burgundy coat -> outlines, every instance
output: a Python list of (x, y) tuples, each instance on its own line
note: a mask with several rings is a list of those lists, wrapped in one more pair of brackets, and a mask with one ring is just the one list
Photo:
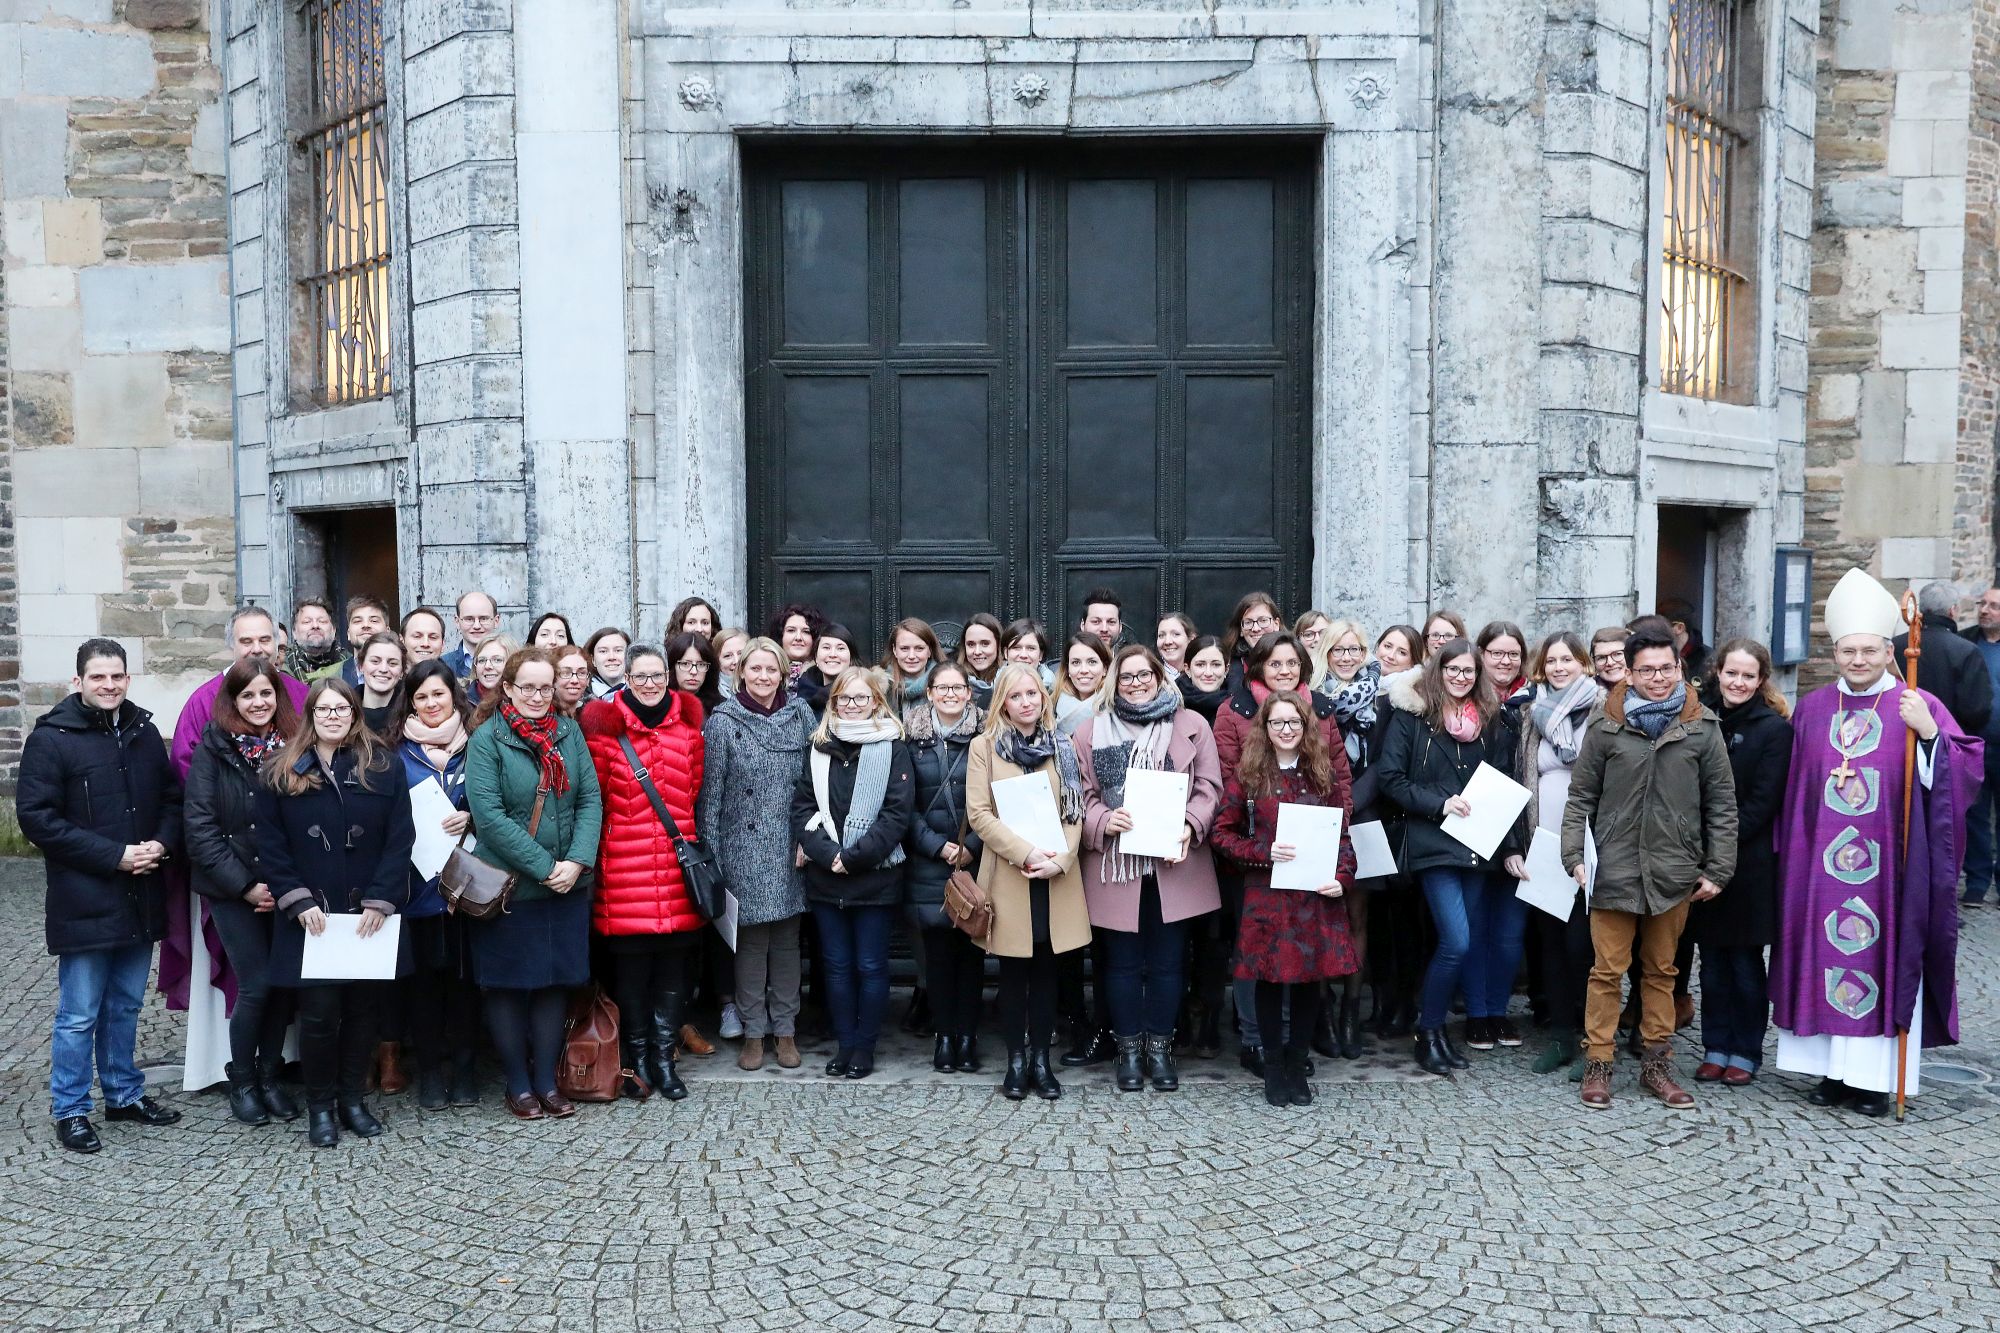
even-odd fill
[[(1193, 711), (1182, 707), (1173, 718), (1167, 757), (1171, 770), (1191, 775), (1186, 819), (1195, 835), (1188, 858), (1175, 866), (1160, 862), (1157, 872), (1163, 922), (1173, 922), (1220, 909), (1220, 894), (1207, 842), (1221, 798), (1221, 776), (1214, 738), (1206, 721)], [(1077, 754), (1084, 795), (1082, 880), (1092, 926), (1134, 933), (1138, 930), (1142, 881), (1107, 883), (1103, 881), (1104, 853), (1113, 836), (1103, 829), (1113, 810), (1102, 801), (1091, 752), (1092, 738), (1099, 717), (1094, 715), (1079, 726), (1071, 738)]]

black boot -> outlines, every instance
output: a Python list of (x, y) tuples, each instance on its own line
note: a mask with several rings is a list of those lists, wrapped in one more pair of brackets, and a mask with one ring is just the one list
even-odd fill
[(1284, 1070), (1292, 1104), (1298, 1106), (1311, 1105), (1313, 1097), (1308, 1078), (1309, 1064), (1305, 1048), (1295, 1045), (1287, 1045), (1284, 1049)]
[(1268, 1067), (1263, 1047), (1246, 1045), (1241, 1048), (1239, 1059), (1241, 1066), (1255, 1077), (1261, 1078), (1265, 1076)]
[(1272, 1060), (1265, 1063), (1263, 1073), (1264, 1096), (1267, 1104), (1273, 1107), (1288, 1107), (1291, 1103), (1291, 1088), (1280, 1061)]
[(273, 1118), (288, 1122), (296, 1120), (302, 1112), (297, 1103), (280, 1085), (282, 1059), (268, 1058), (257, 1061), (258, 1088), (260, 1097), (266, 1109)]
[(646, 1036), (621, 1029), (620, 1040), (621, 1074), (620, 1093), (630, 1100), (642, 1101), (651, 1097), (653, 1089), (643, 1070), (649, 1054), (650, 1042)]
[(1114, 1068), (1115, 1083), (1120, 1092), (1135, 1092), (1141, 1090), (1144, 1084), (1143, 1061), (1143, 1038), (1139, 1035), (1116, 1038), (1117, 1053)]
[(270, 1124), (270, 1113), (264, 1102), (252, 1067), (230, 1062), (224, 1069), (229, 1084), (228, 1099), (231, 1112), (235, 1119), (247, 1125), (259, 1126)]
[(1452, 1041), (1447, 1028), (1441, 1027), (1435, 1031), (1444, 1057), (1452, 1069), (1468, 1069), (1470, 1062)]
[(1075, 1029), (1073, 1047), (1061, 1057), (1061, 1064), (1068, 1067), (1082, 1067), (1102, 1063), (1113, 1058), (1116, 1052), (1116, 1041), (1110, 1031), (1080, 1023)]
[(339, 1120), (350, 1132), (367, 1139), (384, 1133), (384, 1127), (360, 1098), (342, 1101), (338, 1107)]
[(1001, 1089), (1007, 1100), (1020, 1101), (1027, 1095), (1029, 1081), (1028, 1056), (1025, 1048), (1016, 1046), (1009, 1049), (1007, 1067)]
[(646, 1076), (648, 1082), (668, 1100), (677, 1101), (687, 1098), (689, 1092), (677, 1071), (678, 1041), (683, 1009), (683, 997), (677, 992), (670, 992), (656, 999), (648, 1042)]
[(966, 1035), (956, 1039), (954, 1049), (954, 1066), (959, 1073), (979, 1073), (981, 1068), (976, 1036)]
[(1364, 1049), (1360, 1016), (1360, 999), (1358, 995), (1344, 995), (1340, 998), (1336, 1026), (1336, 1030), (1340, 1059), (1355, 1060), (1362, 1056)]
[[(1311, 1038), (1311, 1049), (1322, 1057), (1335, 1058), (1341, 1054), (1337, 1030), (1335, 1005), (1327, 1003), (1327, 997), (1322, 997)], [(1347, 1001), (1343, 998), (1337, 1002), (1343, 1011)]]
[(468, 1049), (454, 1053), (448, 1087), (448, 1099), (451, 1106), (475, 1106), (479, 1100), (476, 1067), (476, 1053)]
[(1179, 1086), (1178, 1073), (1170, 1036), (1149, 1034), (1144, 1038), (1145, 1070), (1154, 1090), (1160, 1092), (1176, 1092)]
[(425, 1052), (420, 1054), (417, 1083), (419, 1095), (418, 1102), (421, 1109), (429, 1111), (445, 1110), (449, 1105), (449, 1099), (446, 1072), (441, 1062)]
[(933, 1068), (935, 1072), (953, 1072), (956, 1066), (956, 1053), (954, 1039), (944, 1034), (938, 1034), (934, 1041)]
[(904, 1027), (906, 1032), (919, 1035), (931, 1032), (933, 1028), (933, 1019), (927, 989), (920, 986), (913, 989), (911, 1001), (905, 1016)]
[(1029, 1059), (1029, 1079), (1037, 1095), (1044, 1100), (1057, 1100), (1062, 1094), (1062, 1089), (1052, 1069), (1049, 1046), (1044, 1045), (1031, 1048)]
[(1434, 1030), (1419, 1031), (1414, 1038), (1413, 1051), (1416, 1064), (1426, 1072), (1436, 1075), (1449, 1076), (1453, 1068), (1444, 1052), (1441, 1033)]
[(325, 1148), (337, 1146), (339, 1139), (339, 1126), (334, 1112), (329, 1110), (313, 1110), (309, 1117), (308, 1140), (311, 1146)]

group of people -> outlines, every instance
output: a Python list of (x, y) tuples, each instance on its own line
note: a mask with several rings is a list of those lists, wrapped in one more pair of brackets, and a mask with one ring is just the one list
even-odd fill
[[(482, 1044), (497, 1054), (508, 1112), (529, 1121), (575, 1114), (557, 1079), (571, 996), (595, 980), (616, 1004), (622, 1096), (685, 1098), (684, 1053), (712, 1049), (690, 1018), (693, 995), (706, 993), (743, 1069), (800, 1066), (800, 1020), (816, 1013), (834, 1038), (826, 1075), (861, 1080), (873, 1071), (890, 995), (891, 940), (902, 927), (919, 977), (909, 1021), (933, 1033), (936, 1071), (979, 1073), (982, 1031), (1005, 1048), (1004, 1096), (1059, 1098), (1058, 1069), (1105, 1065), (1120, 1092), (1176, 1090), (1179, 1055), (1217, 1056), (1229, 1028), (1272, 1107), (1310, 1104), (1313, 1058), (1358, 1058), (1369, 1038), (1408, 1039), (1417, 1066), (1447, 1077), (1477, 1053), (1522, 1046), (1517, 990), (1549, 1037), (1534, 1070), (1573, 1068), (1585, 1107), (1608, 1106), (1620, 1027), (1641, 1059), (1640, 1086), (1672, 1108), (1694, 1105), (1672, 1072), (1669, 1038), (1692, 1018), (1686, 979), (1700, 947), (1702, 1082), (1752, 1082), (1775, 1015), (1781, 1065), (1820, 1075), (1813, 1099), (1880, 1114), (1897, 1076), (1880, 1043), (1955, 1041), (1952, 962), (1958, 853), (1980, 749), (1944, 705), (1897, 680), (1895, 599), (1857, 570), (1826, 607), (1839, 681), (1789, 709), (1763, 644), (1736, 638), (1705, 654), (1684, 623), (1652, 615), (1590, 634), (1468, 624), (1448, 609), (1376, 632), (1313, 609), (1288, 620), (1271, 594), (1247, 594), (1213, 636), (1176, 611), (1134, 636), (1115, 590), (1092, 590), (1073, 634), (975, 613), (950, 648), (924, 620), (898, 621), (876, 665), (853, 633), (809, 604), (784, 606), (762, 634), (730, 626), (700, 597), (676, 605), (657, 646), (609, 626), (581, 639), (553, 612), (510, 641), (490, 595), (466, 592), (451, 616), (420, 606), (393, 628), (382, 602), (355, 597), (339, 634), (331, 606), (303, 601), (286, 624), (247, 606), (228, 623), (234, 664), (191, 696), (168, 744), (132, 700), (123, 648), (100, 638), (78, 648), (75, 692), (40, 720), (22, 757), (19, 821), (48, 859), (47, 943), (60, 962), (50, 1090), (59, 1142), (90, 1152), (93, 1061), (109, 1119), (167, 1125), (179, 1115), (146, 1095), (131, 1050), (152, 949), (185, 882), (228, 965), (228, 1104), (249, 1125), (306, 1116), (312, 1145), (382, 1132), (365, 1095), (414, 1085), (423, 1108), (476, 1104)], [(467, 852), (513, 878), (505, 912), (473, 917), (412, 864), (418, 804)], [(304, 945), (339, 915), (365, 940), (400, 916), (393, 982), (309, 976)], [(1273, 887), (1302, 848), (1277, 836), (1288, 805), (1341, 811), (1338, 860), (1303, 889)], [(1458, 834), (1482, 767), (1526, 787), (1527, 806), (1487, 856)], [(1182, 777), (1180, 837), (1137, 838), (1132, 773)], [(1577, 884), (1566, 913), (1521, 897), (1539, 831)], [(691, 846), (713, 853), (729, 902), (727, 943), (681, 861)], [(1349, 830), (1380, 822), (1395, 868), (1360, 877)], [(287, 1035), (295, 1020), (304, 1106), (284, 1086)], [(983, 998), (989, 956), (999, 981), (990, 1019)]]

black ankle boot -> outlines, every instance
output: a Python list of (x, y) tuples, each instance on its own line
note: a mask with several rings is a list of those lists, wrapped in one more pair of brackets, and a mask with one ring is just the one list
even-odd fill
[(1062, 1095), (1062, 1089), (1052, 1069), (1049, 1048), (1045, 1045), (1031, 1048), (1028, 1069), (1030, 1082), (1036, 1094), (1044, 1100), (1056, 1100)]
[(1284, 1070), (1292, 1104), (1299, 1106), (1311, 1105), (1313, 1099), (1308, 1073), (1309, 1063), (1305, 1048), (1295, 1045), (1287, 1045), (1284, 1049)]
[(1173, 1055), (1171, 1037), (1149, 1033), (1144, 1039), (1145, 1073), (1156, 1092), (1176, 1092), (1179, 1086), (1177, 1066)]
[(445, 1110), (449, 1105), (449, 1099), (446, 1073), (441, 1063), (427, 1055), (420, 1061), (417, 1081), (419, 1108), (428, 1111)]
[(259, 1126), (269, 1124), (271, 1117), (262, 1097), (253, 1069), (236, 1063), (225, 1065), (225, 1073), (229, 1083), (228, 1100), (231, 1112), (235, 1119), (247, 1125)]
[(308, 1141), (311, 1146), (325, 1148), (337, 1146), (339, 1139), (339, 1128), (334, 1111), (313, 1110), (309, 1116)]
[(371, 1138), (384, 1133), (384, 1127), (360, 1098), (340, 1102), (338, 1109), (339, 1119), (346, 1129), (360, 1137)]
[(1364, 1050), (1360, 1017), (1360, 997), (1343, 995), (1340, 1000), (1336, 1024), (1336, 1033), (1340, 1058), (1351, 1060), (1360, 1058)]
[(968, 1035), (956, 1039), (954, 1046), (954, 1066), (959, 1073), (979, 1073), (981, 1068), (976, 1036)]
[(1264, 1097), (1268, 1105), (1275, 1107), (1288, 1107), (1291, 1103), (1291, 1088), (1280, 1061), (1272, 1060), (1265, 1063), (1263, 1074)]
[(619, 1089), (623, 1097), (642, 1102), (652, 1095), (653, 1089), (643, 1070), (649, 1055), (649, 1040), (644, 1036), (620, 1031), (621, 1076)]
[(1028, 1057), (1026, 1049), (1022, 1047), (1010, 1047), (1008, 1054), (1008, 1063), (1001, 1090), (1007, 1099), (1015, 1101), (1023, 1100), (1027, 1094), (1029, 1082)]
[(470, 1050), (456, 1053), (453, 1058), (447, 1093), (450, 1106), (475, 1106), (479, 1099), (476, 1070), (476, 1055)]
[(1200, 1022), (1192, 1043), (1194, 1053), (1197, 1058), (1214, 1059), (1220, 1055), (1222, 1043), (1219, 1031), (1221, 1004), (1217, 1002), (1203, 1005), (1201, 1009)]
[(295, 1120), (300, 1116), (301, 1110), (297, 1103), (280, 1085), (282, 1059), (260, 1059), (257, 1063), (258, 1088), (260, 1097), (266, 1109), (273, 1118), (288, 1122)]
[(1114, 1067), (1114, 1077), (1117, 1089), (1122, 1092), (1135, 1092), (1141, 1090), (1144, 1083), (1143, 1060), (1143, 1038), (1139, 1035), (1115, 1038), (1117, 1051)]
[(1076, 1041), (1072, 1048), (1061, 1057), (1061, 1064), (1068, 1067), (1082, 1067), (1102, 1063), (1113, 1058), (1116, 1052), (1116, 1040), (1109, 1031), (1092, 1027), (1078, 1026), (1076, 1033)]
[(1313, 1029), (1310, 1048), (1319, 1055), (1328, 1058), (1336, 1058), (1340, 1053), (1336, 1021), (1336, 1004), (1344, 1008), (1346, 1001), (1342, 999), (1330, 1004), (1327, 997), (1323, 997)]
[(673, 1101), (685, 1099), (689, 1093), (677, 1070), (678, 1041), (684, 1002), (678, 992), (662, 996), (655, 1004), (648, 1046), (645, 1074), (648, 1082), (666, 1099)]
[(956, 1067), (955, 1041), (947, 1035), (939, 1034), (934, 1039), (933, 1068), (935, 1072), (953, 1072)]
[(1413, 1044), (1413, 1053), (1416, 1064), (1428, 1073), (1449, 1077), (1452, 1067), (1444, 1052), (1441, 1034), (1433, 1029), (1417, 1032)]
[(911, 1001), (905, 1016), (904, 1027), (906, 1032), (919, 1035), (931, 1032), (933, 1027), (933, 1018), (927, 990), (921, 986), (913, 989)]
[(1452, 1069), (1468, 1069), (1470, 1065), (1468, 1058), (1462, 1053), (1452, 1041), (1447, 1028), (1441, 1027), (1435, 1031), (1444, 1057)]

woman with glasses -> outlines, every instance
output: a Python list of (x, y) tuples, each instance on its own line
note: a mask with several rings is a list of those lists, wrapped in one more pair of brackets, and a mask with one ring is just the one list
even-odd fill
[[(1488, 874), (1472, 908), (1472, 951), (1465, 960), (1463, 984), (1467, 1002), (1466, 1045), (1477, 1051), (1520, 1047), (1521, 1033), (1508, 1014), (1516, 976), (1520, 969), (1529, 907), (1517, 894), (1518, 882), (1526, 877), (1524, 839), (1520, 855), (1506, 858), (1502, 866)], [(1475, 641), (1484, 679), (1492, 685), (1511, 735), (1519, 739), (1529, 727), (1528, 713), (1536, 690), (1524, 673), (1525, 635), (1515, 623), (1494, 620), (1483, 627)], [(1517, 752), (1500, 769), (1523, 782)]]
[[(1034, 666), (1011, 662), (1001, 668), (995, 683), (995, 708), (968, 752), (966, 794), (969, 827), (984, 844), (977, 880), (994, 907), (994, 923), (984, 948), (999, 958), (1000, 980), (996, 1017), (1007, 1043), (1008, 1063), (1001, 1091), (1008, 1100), (1023, 1100), (1031, 1089), (1046, 1101), (1062, 1095), (1049, 1056), (1056, 1023), (1058, 956), (1086, 947), (1091, 938), (1088, 911), (1077, 866), (1084, 798), (1074, 749), (1055, 734), (1052, 699)], [(993, 784), (1029, 774), (1044, 775), (1059, 814), (1063, 846), (1044, 847), (999, 821)]]
[(591, 661), (590, 697), (594, 699), (604, 698), (615, 692), (623, 683), (626, 657), (630, 642), (629, 637), (621, 630), (614, 627), (604, 627), (595, 632), (586, 642), (585, 649)]
[(966, 619), (955, 661), (966, 673), (973, 703), (983, 713), (991, 699), (993, 680), (1001, 660), (1001, 643), (1004, 630), (998, 619), (990, 613), (978, 612)]
[(589, 697), (592, 668), (591, 656), (582, 645), (565, 645), (554, 649), (556, 666), (557, 707), (564, 715), (575, 717)]
[(1292, 630), (1308, 654), (1307, 688), (1313, 690), (1319, 690), (1328, 671), (1326, 632), (1333, 619), (1322, 611), (1311, 609), (1300, 615), (1293, 624)]
[(895, 625), (890, 632), (889, 648), (881, 665), (888, 675), (888, 695), (891, 706), (901, 720), (911, 708), (926, 703), (929, 677), (932, 669), (946, 658), (935, 632), (928, 622), (915, 618), (906, 618)]
[(1440, 647), (1454, 639), (1469, 638), (1465, 621), (1457, 612), (1446, 609), (1432, 611), (1424, 626), (1424, 645), (1418, 661), (1425, 660)]
[(819, 933), (826, 1002), (838, 1045), (824, 1071), (830, 1077), (865, 1078), (871, 1073), (888, 993), (888, 946), (894, 911), (902, 895), (903, 842), (914, 812), (914, 775), (902, 728), (889, 704), (880, 672), (851, 666), (834, 676), (827, 709), (793, 793), (790, 832), (805, 859), (805, 890)]
[(1492, 621), (1483, 627), (1475, 641), (1488, 679), (1493, 682), (1495, 693), (1504, 703), (1527, 690), (1525, 635), (1517, 625), (1506, 621)]
[[(672, 1102), (689, 1095), (677, 1069), (681, 1032), (703, 928), (708, 924), (684, 882), (672, 835), (654, 807), (653, 794), (666, 806), (684, 839), (699, 839), (695, 805), (704, 778), (703, 711), (693, 692), (669, 687), (670, 650), (640, 645), (628, 653), (626, 688), (613, 698), (588, 703), (580, 720), (603, 801), (602, 831), (591, 923), (612, 963), (611, 993), (619, 1009), (623, 1096), (643, 1101), (655, 1091)], [(707, 646), (707, 638), (684, 632), (677, 640)], [(640, 771), (650, 777), (652, 792), (638, 779)]]
[[(1084, 798), (1083, 880), (1093, 930), (1102, 936), (1108, 969), (1102, 977), (1116, 1047), (1115, 1082), (1120, 1091), (1138, 1091), (1147, 1082), (1163, 1093), (1179, 1089), (1172, 1042), (1183, 997), (1183, 966), (1190, 920), (1217, 911), (1221, 904), (1213, 863), (1206, 845), (1223, 787), (1211, 729), (1166, 685), (1164, 667), (1151, 647), (1129, 644), (1113, 656), (1112, 689), (1072, 736)], [(1135, 825), (1125, 801), (1128, 774), (1136, 770), (1186, 774), (1188, 790), (1180, 847), (1174, 855), (1154, 856), (1126, 850), (1123, 838)]]
[(1064, 649), (1065, 656), (1057, 675), (1054, 690), (1056, 724), (1058, 735), (1067, 738), (1090, 716), (1110, 669), (1111, 651), (1097, 635), (1078, 634), (1071, 637)]
[(489, 1031), (505, 1076), (507, 1110), (528, 1121), (573, 1116), (575, 1106), (557, 1090), (557, 1076), (567, 992), (589, 980), (590, 870), (598, 854), (602, 816), (600, 789), (587, 742), (576, 722), (556, 709), (555, 655), (546, 648), (526, 648), (508, 656), (497, 683), (475, 712), (466, 760), (466, 784), (480, 859), (518, 876), (507, 912), (467, 926), (476, 980), (482, 989)]
[(1595, 631), (1590, 639), (1589, 650), (1595, 678), (1602, 690), (1606, 691), (1627, 677), (1628, 667), (1624, 650), (1625, 642), (1631, 632), (1623, 626), (1608, 626)]
[[(1352, 824), (1377, 820), (1378, 779), (1371, 773), (1387, 719), (1385, 703), (1381, 698), (1381, 665), (1370, 657), (1365, 631), (1359, 623), (1345, 619), (1326, 622), (1321, 643), (1328, 670), (1315, 691), (1332, 701), (1335, 721), (1342, 736), (1352, 782)], [(1362, 971), (1359, 967), (1341, 978), (1341, 989), (1333, 1004), (1321, 1008), (1325, 1028), (1313, 1038), (1316, 1050), (1354, 1060), (1364, 1052), (1360, 1019)], [(1356, 894), (1346, 902), (1346, 924), (1356, 956), (1365, 962), (1369, 945), (1368, 922), (1375, 894)]]
[[(1517, 742), (1510, 721), (1486, 678), (1477, 649), (1464, 638), (1455, 638), (1432, 652), (1419, 678), (1401, 677), (1390, 685), (1392, 710), (1377, 766), (1381, 796), (1403, 813), (1404, 843), (1402, 869), (1420, 881), (1439, 939), (1424, 978), (1414, 1053), (1418, 1066), (1439, 1076), (1469, 1065), (1445, 1032), (1448, 1007), (1464, 971), (1468, 1008), (1485, 1006), (1484, 975), (1473, 975), (1466, 960), (1484, 944), (1479, 935), (1486, 880), (1497, 867), (1443, 830), (1442, 821), (1449, 815), (1467, 816), (1473, 812), (1462, 792), (1481, 762), (1509, 772)], [(1524, 849), (1518, 819), (1494, 855), (1518, 860)]]
[(931, 674), (927, 702), (911, 709), (906, 718), (907, 740), (915, 775), (914, 812), (905, 846), (908, 859), (903, 893), (907, 923), (920, 935), (935, 1036), (933, 1068), (940, 1072), (978, 1072), (976, 1033), (983, 972), (983, 954), (942, 910), (947, 882), (954, 872), (976, 870), (982, 844), (970, 830), (965, 799), (967, 756), (982, 722), (965, 669), (955, 663), (940, 663)]
[[(305, 723), (266, 764), (267, 785), (257, 794), (257, 857), (278, 915), (270, 958), (270, 982), (294, 991), (308, 1112), (308, 1142), (317, 1148), (337, 1145), (341, 1125), (360, 1137), (374, 1137), (384, 1129), (363, 1100), (383, 988), (378, 981), (321, 981), (303, 976), (305, 937), (325, 933), (330, 913), (357, 917), (356, 936), (369, 939), (407, 902), (414, 827), (399, 764), (360, 721), (360, 696), (336, 677), (315, 682), (305, 701)], [(400, 943), (395, 974), (405, 977), (411, 968), (408, 938)]]
[(1265, 592), (1252, 592), (1241, 599), (1232, 612), (1221, 636), (1224, 655), (1230, 666), (1230, 677), (1232, 686), (1241, 679), (1244, 662), (1256, 644), (1265, 636), (1284, 628), (1282, 616), (1272, 595)]
[(702, 707), (704, 717), (721, 703), (720, 670), (710, 638), (688, 630), (670, 638), (665, 647), (666, 659), (671, 665), (671, 688), (693, 695)]
[(508, 636), (497, 635), (482, 644), (473, 659), (470, 695), (475, 704), (482, 704), (498, 690), (505, 663), (520, 646)]

